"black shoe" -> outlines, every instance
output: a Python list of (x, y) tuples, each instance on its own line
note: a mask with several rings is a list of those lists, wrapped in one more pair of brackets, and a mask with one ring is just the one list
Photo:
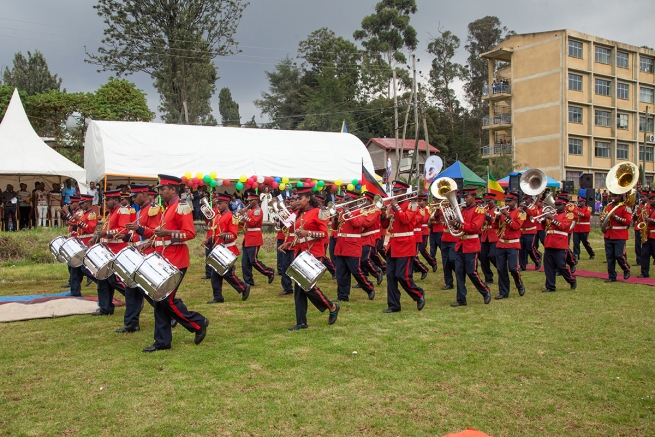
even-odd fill
[(624, 272), (624, 276), (623, 274), (624, 280), (625, 280), (629, 279), (631, 275), (631, 272), (629, 271)]
[(82, 297), (82, 296), (81, 292), (80, 294), (72, 294), (71, 292), (70, 296), (73, 297)]
[(537, 262), (536, 264), (535, 262), (535, 271), (538, 271), (539, 270), (541, 266), (541, 262)]
[(522, 286), (518, 288), (518, 292), (519, 296), (523, 296), (525, 293), (525, 286)]
[(349, 298), (338, 298), (334, 301), (337, 302), (348, 302), (349, 300)]
[(427, 277), (428, 273), (427, 271), (425, 272), (423, 272), (420, 279), (423, 280)]
[(384, 310), (383, 313), (391, 313), (400, 312), (400, 309), (388, 308)]
[(100, 310), (98, 310), (90, 314), (93, 316), (106, 316), (114, 314), (112, 313), (107, 313)]
[(278, 294), (280, 295), (286, 295), (293, 294), (293, 291), (283, 291)]
[(454, 307), (465, 306), (468, 304), (466, 303), (455, 302), (451, 304), (451, 307)]
[(207, 328), (209, 324), (209, 320), (205, 318), (205, 319), (204, 323), (196, 333), (195, 335), (194, 342), (197, 346), (198, 345), (203, 341), (205, 337), (207, 332)]
[(551, 289), (547, 289), (547, 288), (541, 291), (544, 292), (554, 292), (557, 290)]
[(455, 288), (451, 285), (450, 286), (448, 285), (445, 286), (440, 289), (443, 290), (450, 290)]
[(616, 279), (612, 279), (609, 278), (605, 280), (603, 281), (607, 283), (613, 282), (616, 282)]
[(157, 346), (153, 344), (153, 345), (147, 347), (142, 350), (142, 352), (148, 353), (153, 352), (160, 350), (165, 350), (170, 349), (170, 346), (167, 347)]
[(93, 282), (91, 278), (88, 278), (85, 285), (87, 287)]
[(273, 281), (275, 277), (274, 273), (273, 275), (272, 273), (268, 278), (268, 284), (271, 284)]
[(251, 287), (250, 285), (246, 285), (246, 287), (244, 291), (242, 293), (242, 301), (244, 301), (248, 299), (250, 293)]
[(636, 278), (649, 278), (649, 276), (647, 275), (642, 275), (644, 274), (640, 275)]
[(488, 291), (487, 293), (484, 297), (484, 304), (489, 304), (491, 301), (491, 295)]
[(129, 333), (136, 332), (140, 331), (140, 327), (138, 323), (132, 323), (134, 324), (127, 325), (115, 330), (116, 333)]
[(595, 259), (595, 255), (590, 255), (589, 259), (591, 260)]
[(200, 278), (203, 280), (210, 279), (211, 279), (211, 276), (204, 276)]
[(294, 331), (302, 329), (307, 329), (308, 327), (308, 325), (306, 324), (298, 324), (293, 326), (287, 329), (290, 331)]
[(498, 295), (494, 298), (497, 300), (499, 300), (507, 298), (507, 296), (499, 295)]
[(335, 323), (337, 319), (340, 308), (339, 304), (335, 304), (335, 310), (330, 312), (328, 320), (328, 324), (331, 325)]
[(425, 299), (426, 298), (422, 297), (417, 301), (417, 310), (420, 311), (424, 308), (425, 304)]
[(570, 282), (570, 286), (571, 290), (575, 290), (577, 287), (577, 280), (575, 281), (571, 283)]
[(178, 324), (178, 321), (177, 320), (172, 318), (171, 321), (171, 328), (175, 328)]
[(360, 284), (358, 283), (356, 284), (351, 288), (357, 289), (360, 288), (362, 288)]
[(432, 272), (436, 272), (438, 268), (438, 265), (436, 264), (432, 266)]
[(215, 299), (208, 301), (207, 304), (224, 303), (224, 299), (216, 299), (215, 297)]
[(570, 270), (572, 274), (575, 273), (576, 269), (577, 270), (575, 266), (571, 266), (570, 269)]
[(336, 273), (334, 274), (332, 274), (332, 280), (336, 280)]
[(383, 274), (382, 270), (378, 276), (377, 281), (377, 285), (381, 285), (384, 279), (384, 272)]
[(524, 267), (520, 267), (520, 271), (526, 271), (526, 268)]
[(373, 290), (369, 293), (368, 294), (368, 298), (369, 300), (373, 300), (375, 296), (375, 290)]
[(64, 285), (59, 288), (69, 288), (72, 286), (69, 284), (65, 285)]
[(485, 280), (484, 283), (487, 287), (491, 284), (494, 284), (494, 281), (492, 280)]

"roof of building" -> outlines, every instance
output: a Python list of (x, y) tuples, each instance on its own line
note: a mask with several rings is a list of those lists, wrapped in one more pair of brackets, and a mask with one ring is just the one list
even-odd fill
[[(366, 144), (367, 149), (371, 144), (387, 150), (395, 150), (395, 138), (371, 138)], [(399, 148), (409, 151), (410, 150), (414, 150), (415, 144), (415, 139), (405, 139), (404, 146), (402, 139), (399, 139)], [(418, 148), (419, 152), (426, 152), (426, 142), (423, 140), (419, 140)], [(439, 153), (439, 149), (431, 145), (430, 146), (430, 153)]]

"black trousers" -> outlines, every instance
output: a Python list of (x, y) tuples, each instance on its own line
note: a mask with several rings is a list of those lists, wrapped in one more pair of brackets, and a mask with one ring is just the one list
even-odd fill
[[(428, 248), (428, 241), (429, 235), (423, 235), (421, 243), (419, 244), (418, 251), (428, 263), (433, 268), (437, 263), (435, 258), (429, 253)], [(417, 256), (418, 258), (418, 253)]]
[(360, 264), (360, 257), (336, 256), (334, 262), (336, 268), (337, 284), (337, 295), (339, 299), (346, 299), (350, 296), (351, 280), (351, 274), (361, 286), (362, 289), (368, 294), (374, 291), (374, 286), (363, 274)]
[(98, 280), (97, 284), (98, 302), (100, 311), (107, 314), (113, 314), (115, 306), (114, 307), (113, 300), (114, 292), (118, 291), (123, 295), (125, 295), (125, 290), (126, 286), (115, 274), (104, 280)]
[(484, 276), (484, 281), (489, 283), (493, 282), (493, 272), (491, 269), (491, 264), (497, 269), (497, 255), (496, 242), (481, 242), (480, 263), (481, 268)]
[(242, 246), (242, 275), (245, 282), (251, 285), (254, 285), (254, 280), (252, 272), (253, 267), (260, 273), (267, 277), (268, 277), (274, 274), (274, 270), (268, 267), (258, 259), (259, 246), (254, 246), (248, 247)]
[(477, 273), (477, 253), (463, 253), (461, 246), (460, 249), (455, 252), (455, 270), (457, 281), (457, 302), (462, 303), (466, 303), (467, 290), (465, 285), (467, 275), (477, 290), (484, 296), (488, 294), (489, 290)]
[[(205, 258), (207, 258), (211, 252), (213, 248), (213, 240), (211, 237), (206, 248), (205, 249)], [(206, 262), (205, 267), (205, 277), (211, 278), (211, 272), (213, 271), (212, 267), (208, 264)]]
[(14, 231), (18, 231), (18, 224), (16, 212), (16, 206), (5, 206), (4, 211), (5, 231), (10, 231), (10, 222), (12, 223), (11, 230)]
[(636, 260), (636, 264), (640, 265), (641, 263), (642, 244), (641, 239), (641, 235), (640, 231), (635, 229), (634, 231), (635, 249)]
[(589, 256), (596, 256), (593, 249), (588, 241), (588, 237), (589, 233), (587, 232), (573, 232), (573, 253), (578, 259), (581, 253), (580, 244), (582, 243)]
[[(336, 245), (337, 239), (338, 238), (334, 236), (330, 236), (329, 241), (329, 256), (332, 262), (334, 263), (335, 259), (335, 255), (334, 253)], [(332, 234), (335, 235), (335, 233)]]
[(649, 277), (650, 261), (651, 257), (655, 258), (655, 239), (649, 238), (646, 242), (642, 243), (641, 262), (641, 275)]
[[(377, 242), (377, 252), (379, 256), (381, 259), (386, 260), (386, 253), (384, 245), (384, 240), (386, 239), (381, 237)], [(386, 269), (386, 263), (385, 265), (385, 271)]]
[(544, 245), (545, 238), (546, 234), (545, 230), (538, 230), (536, 236), (537, 236), (535, 240), (535, 248), (538, 250), (540, 248), (540, 244), (543, 245)]
[(245, 290), (247, 286), (245, 282), (239, 279), (235, 273), (235, 269), (233, 268), (223, 276), (219, 275), (214, 269), (212, 269), (211, 280), (212, 289), (213, 293), (213, 299), (220, 301), (224, 301), (223, 290), (223, 279), (227, 282), (240, 294)]
[(549, 290), (556, 290), (556, 272), (559, 271), (560, 275), (570, 284), (574, 283), (576, 279), (572, 274), (569, 267), (566, 262), (566, 249), (545, 248), (544, 257), (544, 267), (546, 279), (545, 287)]
[(520, 249), (514, 248), (496, 248), (496, 263), (498, 275), (499, 294), (505, 297), (509, 296), (510, 288), (509, 274), (511, 273), (515, 285), (517, 289), (523, 286), (523, 284), (520, 276), (519, 255)]
[(336, 273), (336, 268), (332, 262), (328, 257), (323, 257), (322, 260), (323, 265), (325, 266), (327, 270), (331, 275), (335, 275)]
[(84, 277), (86, 276), (90, 279), (97, 284), (98, 282), (91, 274), (86, 267), (83, 265), (74, 269), (69, 267), (70, 275), (70, 280), (71, 296), (81, 296), (81, 285)]
[[(29, 223), (30, 219), (29, 215), (30, 211), (30, 206), (19, 206), (20, 218), (20, 229), (25, 229), (29, 228)], [(51, 223), (52, 226), (54, 226), (54, 223)]]
[(372, 249), (370, 253), (370, 257), (374, 263), (381, 271), (386, 272), (386, 267), (387, 269), (386, 263), (384, 260), (384, 241), (381, 237), (380, 239), (376, 240), (376, 245)]
[[(293, 260), (293, 250), (281, 251), (277, 250), (277, 272), (281, 279), (281, 284), (284, 292), (293, 292), (293, 287), (291, 278), (285, 273)], [(284, 243), (284, 240), (277, 240), (277, 248)]]
[[(196, 332), (200, 330), (205, 321), (205, 317), (202, 314), (188, 310), (182, 300), (176, 297), (177, 289), (165, 299), (154, 303), (154, 315), (155, 319), (154, 336), (154, 345), (157, 347), (170, 347), (172, 339), (171, 322), (172, 318), (176, 320), (190, 332)], [(180, 269), (183, 278), (187, 269)]]
[(430, 232), (429, 238), (430, 248), (430, 256), (436, 260), (436, 256), (437, 250), (438, 248), (441, 252), (441, 241), (443, 233), (441, 232)]
[(307, 323), (307, 319), (308, 299), (321, 313), (332, 308), (333, 304), (317, 286), (314, 287), (308, 291), (304, 291), (298, 284), (294, 284), (294, 300), (296, 316), (296, 323), (306, 325)]
[(613, 240), (605, 238), (604, 242), (607, 260), (608, 278), (614, 280), (617, 278), (616, 268), (617, 261), (619, 265), (625, 273), (631, 270), (626, 258), (625, 250), (626, 240)]
[(418, 272), (424, 273), (428, 272), (428, 268), (421, 262), (419, 258), (420, 250), (420, 243), (416, 242), (418, 243), (415, 243), (416, 247), (416, 255), (413, 259), (413, 266), (415, 271), (420, 271)]
[(377, 278), (380, 275), (381, 271), (376, 265), (373, 260), (371, 256), (372, 253), (378, 253), (372, 246), (366, 245), (362, 247), (362, 255), (360, 259), (360, 263), (363, 268), (364, 274), (366, 275), (369, 273)]
[(528, 256), (532, 260), (534, 264), (541, 263), (541, 254), (534, 245), (534, 242), (536, 238), (536, 234), (522, 234), (520, 238), (521, 247), (520, 254), (519, 263), (522, 270), (525, 270), (528, 262)]
[(441, 244), (442, 262), (444, 273), (445, 286), (454, 287), (453, 273), (455, 270), (455, 266), (456, 250), (455, 252), (456, 242), (446, 242), (442, 240)]
[(415, 284), (412, 277), (413, 272), (412, 257), (391, 258), (390, 254), (387, 258), (387, 301), (389, 309), (400, 311), (401, 307), (400, 299), (401, 295), (398, 285), (400, 284), (407, 294), (415, 301), (419, 301), (424, 295), (424, 290)]

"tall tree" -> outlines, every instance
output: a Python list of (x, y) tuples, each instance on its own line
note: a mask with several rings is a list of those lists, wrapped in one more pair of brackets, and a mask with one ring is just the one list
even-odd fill
[(234, 126), (239, 127), (241, 126), (239, 110), (239, 105), (233, 99), (229, 88), (225, 87), (220, 90), (219, 95), (219, 111), (221, 115), (221, 122), (223, 126)]
[(259, 127), (255, 119), (255, 118), (254, 114), (251, 119), (252, 120), (247, 121), (243, 126), (245, 128), (257, 128)]
[(295, 129), (303, 120), (303, 100), (302, 98), (304, 86), (302, 82), (303, 75), (302, 71), (292, 59), (287, 57), (275, 65), (274, 71), (270, 72), (265, 72), (269, 82), (269, 88), (268, 92), (261, 92), (262, 98), (255, 100), (255, 106), (259, 108), (262, 114), (268, 115), (271, 119), (267, 127), (271, 128), (291, 130)]
[(13, 68), (6, 67), (3, 76), (3, 84), (6, 86), (11, 86), (24, 91), (30, 96), (54, 90), (59, 91), (63, 80), (56, 74), (52, 75), (49, 70), (47, 63), (43, 55), (40, 51), (36, 50), (33, 55), (29, 50), (27, 60), (21, 52), (15, 54), (13, 62)]
[(234, 37), (244, 9), (249, 4), (238, 0), (99, 0), (95, 7), (107, 26), (98, 54), (88, 54), (87, 62), (101, 66), (103, 71), (114, 71), (119, 75), (146, 72), (152, 77), (161, 99), (160, 109), (165, 113), (163, 119), (168, 122), (183, 123), (187, 113), (190, 124), (215, 124), (209, 100), (214, 93), (217, 77), (217, 68), (212, 61), (215, 57), (230, 55), (236, 52), (237, 43)]

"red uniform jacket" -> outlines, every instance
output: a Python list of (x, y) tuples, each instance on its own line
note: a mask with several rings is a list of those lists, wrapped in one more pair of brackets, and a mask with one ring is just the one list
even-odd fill
[(465, 232), (460, 236), (456, 246), (457, 252), (461, 247), (463, 253), (473, 253), (480, 252), (481, 248), (481, 245), (479, 236), (485, 215), (484, 212), (484, 208), (474, 204), (469, 207), (462, 207), (461, 211), (464, 222), (459, 228), (459, 232)]
[(590, 219), (592, 211), (592, 207), (586, 206), (582, 208), (577, 208), (575, 213), (578, 218), (574, 227), (573, 232), (580, 233), (590, 233)]
[(497, 222), (495, 219), (495, 207), (491, 207), (489, 208), (485, 208), (485, 220), (483, 224), (482, 229), (481, 241), (486, 242), (493, 243), (498, 241), (497, 230)]
[(171, 230), (174, 233), (170, 236), (155, 239), (155, 250), (163, 255), (173, 265), (179, 269), (186, 268), (189, 266), (189, 251), (187, 245), (183, 243), (195, 238), (195, 229), (193, 221), (193, 216), (189, 207), (186, 203), (181, 203), (178, 196), (168, 203), (163, 214), (163, 229)]
[[(655, 223), (648, 222), (647, 224), (648, 234), (648, 238), (651, 239), (655, 239)], [(655, 219), (655, 209), (649, 207), (647, 216), (652, 219)]]
[[(327, 221), (320, 218), (319, 214), (321, 210), (310, 206), (306, 211), (300, 210), (296, 211), (296, 217), (295, 228), (297, 229), (320, 233), (323, 235), (317, 239), (310, 237), (298, 237), (296, 244), (293, 248), (296, 256), (301, 252), (307, 250), (317, 259), (321, 259), (325, 257), (325, 246), (322, 241), (327, 235)], [(294, 241), (297, 237), (293, 236)]]
[[(137, 223), (140, 227), (135, 233), (132, 238), (132, 242), (137, 243), (144, 241), (153, 237), (155, 228), (159, 227), (162, 223), (163, 212), (160, 206), (154, 202), (150, 204), (146, 204), (140, 209)], [(154, 251), (154, 248), (150, 248), (144, 251), (144, 254), (148, 254)]]
[(362, 245), (361, 230), (366, 224), (370, 224), (370, 220), (367, 220), (367, 216), (361, 215), (360, 211), (354, 211), (352, 214), (353, 218), (347, 221), (341, 218), (337, 226), (338, 233), (334, 253), (336, 256), (361, 257), (362, 249)]
[[(207, 238), (212, 238), (212, 247), (218, 244), (224, 244), (233, 254), (238, 255), (241, 253), (235, 243), (238, 233), (238, 225), (234, 220), (232, 212), (227, 209), (226, 212), (222, 214), (218, 213), (211, 222), (210, 226), (208, 227)], [(226, 233), (221, 239), (216, 236), (222, 233)]]
[[(422, 209), (418, 206), (414, 213), (414, 239), (415, 243), (422, 243), (422, 231), (423, 215), (421, 215)], [(425, 212), (422, 213), (427, 215)], [(427, 218), (429, 219), (429, 215)]]
[(424, 206), (423, 210), (425, 214), (421, 216), (422, 220), (421, 225), (422, 235), (425, 236), (429, 236), (430, 232), (430, 228), (428, 224), (430, 220), (429, 208), (425, 207)]
[(69, 226), (69, 236), (75, 236), (81, 240), (84, 245), (88, 246), (97, 225), (97, 217), (93, 210), (84, 211), (79, 209), (74, 212), (72, 217), (68, 220)]
[(376, 210), (372, 212), (367, 214), (367, 219), (365, 224), (362, 230), (362, 239), (361, 243), (362, 247), (367, 246), (375, 247), (377, 241), (380, 237), (380, 229), (381, 223), (380, 216), (381, 214), (379, 210)]
[(436, 210), (432, 217), (433, 220), (432, 224), (431, 231), (436, 233), (440, 233), (444, 232), (443, 214), (442, 213), (440, 209)]
[(535, 206), (531, 208), (525, 208), (525, 213), (527, 217), (524, 221), (521, 229), (521, 233), (530, 235), (532, 234), (536, 234), (538, 230), (538, 226), (536, 222), (532, 222), (529, 217), (537, 217), (540, 213), (540, 208)]
[(509, 217), (504, 217), (502, 214), (498, 216), (495, 221), (498, 228), (498, 241), (496, 247), (499, 248), (507, 248), (520, 249), (520, 244), (521, 228), (527, 217), (526, 213), (519, 209), (516, 209), (508, 211)]
[(256, 209), (251, 209), (247, 211), (244, 232), (244, 238), (243, 243), (244, 247), (254, 247), (263, 245), (263, 237), (261, 229), (263, 222), (263, 216), (261, 208), (257, 207)]
[(387, 248), (388, 252), (392, 258), (399, 258), (416, 256), (416, 247), (414, 233), (414, 212), (409, 209), (410, 201), (405, 201), (391, 208), (389, 214), (389, 219), (391, 223), (388, 235), (390, 237)]
[[(77, 225), (81, 217), (83, 216), (84, 212), (81, 208), (78, 208), (73, 211), (67, 216), (63, 216), (62, 219), (66, 221), (68, 225), (68, 233), (69, 237), (77, 237), (79, 233), (77, 227)], [(63, 215), (63, 210), (62, 213)]]
[(638, 226), (642, 221), (641, 217), (644, 207), (648, 212), (650, 208), (648, 204), (640, 204), (635, 207), (635, 208), (633, 216), (633, 226), (636, 231)]
[(548, 221), (546, 225), (546, 235), (544, 243), (544, 248), (563, 249), (569, 249), (568, 238), (572, 222), (574, 218), (574, 214), (569, 211), (565, 211), (561, 213), (557, 213), (553, 215), (553, 220)]
[(122, 240), (123, 236), (127, 235), (129, 231), (125, 227), (125, 225), (132, 222), (136, 222), (136, 211), (131, 207), (116, 206), (109, 214), (107, 219), (108, 223), (107, 232), (107, 237), (102, 239), (102, 242), (106, 244), (115, 255), (129, 244)]
[[(628, 240), (628, 229), (632, 221), (632, 213), (630, 208), (624, 205), (621, 205), (612, 216), (607, 230), (603, 236), (611, 240)], [(604, 208), (603, 212), (610, 212), (615, 205), (610, 203)]]

